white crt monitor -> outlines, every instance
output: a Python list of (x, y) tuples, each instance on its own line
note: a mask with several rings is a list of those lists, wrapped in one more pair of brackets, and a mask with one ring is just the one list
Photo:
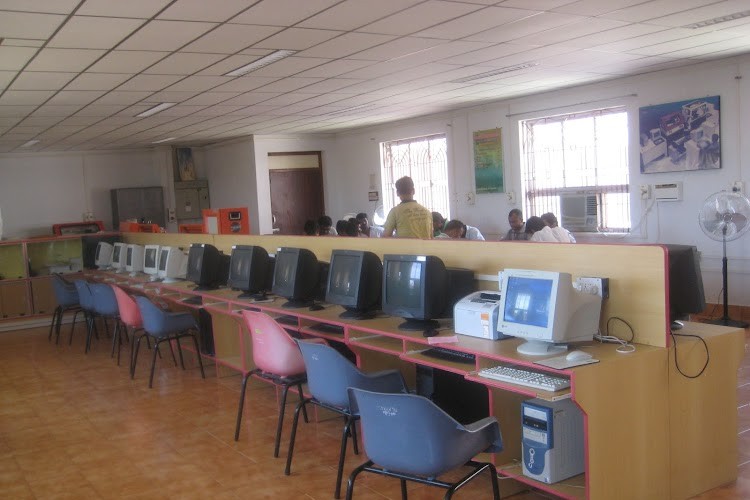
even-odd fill
[(99, 241), (95, 252), (95, 266), (100, 269), (108, 268), (111, 264), (112, 260), (113, 245), (107, 242)]
[(143, 264), (143, 272), (149, 275), (153, 278), (156, 278), (158, 273), (158, 261), (161, 247), (158, 245), (149, 245), (144, 245)]
[(529, 355), (546, 355), (565, 351), (567, 347), (566, 343), (591, 340), (598, 331), (601, 311), (601, 298), (596, 294), (584, 293), (573, 288), (572, 276), (566, 273), (532, 270), (505, 269), (501, 283), (501, 301), (497, 329), (499, 333), (527, 340), (516, 348), (519, 353)]
[(111, 267), (117, 271), (124, 271), (126, 263), (127, 244), (120, 242), (115, 242), (113, 247)]
[(177, 281), (179, 279), (185, 279), (187, 268), (187, 256), (179, 247), (162, 246), (159, 253), (158, 272), (158, 277), (166, 283)]
[(143, 270), (144, 256), (144, 248), (142, 245), (128, 244), (126, 251), (126, 263), (125, 270), (133, 275)]

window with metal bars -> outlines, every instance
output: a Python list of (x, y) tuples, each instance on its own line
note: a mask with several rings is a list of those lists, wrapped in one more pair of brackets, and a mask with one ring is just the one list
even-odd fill
[(430, 210), (440, 212), (447, 220), (450, 216), (447, 159), (447, 140), (445, 134), (433, 135), (381, 143), (381, 172), (384, 214), (400, 202), (395, 189), (395, 181), (404, 176), (410, 176), (414, 182), (415, 190), (415, 200)]
[(624, 108), (618, 107), (571, 114), (524, 120), (519, 123), (521, 148), (521, 174), (525, 217), (551, 212), (557, 215), (560, 225), (572, 231), (629, 232), (631, 227), (628, 158), (628, 133), (627, 114)]

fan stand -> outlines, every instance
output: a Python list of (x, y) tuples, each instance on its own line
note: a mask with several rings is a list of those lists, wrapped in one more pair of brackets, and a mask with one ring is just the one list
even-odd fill
[(726, 250), (726, 239), (727, 227), (725, 224), (722, 230), (722, 239), (723, 247), (722, 268), (723, 302), (723, 317), (718, 319), (709, 320), (705, 320), (706, 323), (741, 328), (748, 328), (749, 324), (740, 320), (734, 320), (729, 317), (728, 292), (728, 262)]

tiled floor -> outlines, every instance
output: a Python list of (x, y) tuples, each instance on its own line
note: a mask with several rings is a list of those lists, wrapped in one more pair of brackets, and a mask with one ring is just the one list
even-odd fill
[[(58, 346), (47, 342), (46, 328), (0, 333), (0, 497), (4, 499), (189, 498), (236, 499), (332, 499), (341, 427), (339, 419), (300, 426), (291, 477), (282, 475), (291, 418), (287, 418), (280, 459), (272, 458), (276, 413), (276, 395), (270, 386), (256, 382), (249, 387), (240, 442), (232, 441), (240, 381), (239, 376), (217, 378), (211, 366), (207, 367), (207, 380), (202, 380), (197, 369), (179, 370), (166, 359), (159, 361), (153, 390), (147, 389), (148, 355), (141, 358), (135, 380), (129, 379), (126, 361), (119, 368), (109, 356), (107, 340), (100, 340), (89, 355), (84, 355), (80, 331), (70, 348), (65, 341)], [(750, 363), (746, 357), (739, 375), (739, 440), (740, 458), (738, 482), (701, 495), (700, 499), (750, 499)], [(400, 498), (398, 481), (364, 474), (358, 483), (355, 499), (376, 500)], [(490, 498), (488, 481), (480, 479), (454, 498), (475, 500)], [(442, 489), (410, 485), (410, 500), (442, 499)], [(514, 499), (539, 499), (548, 497), (532, 492), (515, 495)], [(363, 459), (349, 454), (345, 474)]]

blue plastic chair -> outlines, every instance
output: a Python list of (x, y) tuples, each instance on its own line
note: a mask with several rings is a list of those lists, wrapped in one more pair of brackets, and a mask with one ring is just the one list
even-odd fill
[[(86, 323), (87, 331), (85, 346), (85, 353), (88, 353), (90, 346), (90, 339), (93, 333), (98, 339), (98, 333), (96, 329), (95, 319), (97, 316), (94, 306), (94, 301), (90, 286), (92, 286), (86, 280), (81, 279), (73, 281), (79, 296), (79, 304), (83, 311)], [(72, 331), (71, 336), (70, 342), (72, 342)]]
[(156, 359), (157, 355), (160, 354), (159, 346), (162, 342), (175, 340), (178, 348), (181, 366), (185, 368), (180, 342), (181, 338), (192, 337), (202, 377), (205, 378), (204, 370), (196, 335), (198, 328), (197, 323), (190, 312), (166, 312), (145, 297), (139, 296), (134, 298), (142, 315), (144, 334), (138, 338), (133, 356), (132, 373), (134, 374), (141, 339), (146, 335), (155, 340), (148, 388), (152, 388)]
[(51, 342), (52, 333), (54, 328), (56, 335), (56, 343), (58, 345), (63, 315), (66, 311), (75, 311), (74, 313), (70, 336), (69, 344), (72, 343), (72, 336), (77, 316), (82, 310), (79, 304), (79, 297), (77, 289), (74, 283), (68, 281), (58, 274), (52, 274), (52, 285), (57, 305), (53, 313), (48, 338)]
[[(111, 356), (113, 356), (115, 347), (120, 338), (119, 333), (120, 329), (119, 312), (119, 307), (114, 292), (109, 284), (97, 283), (91, 283), (89, 286), (93, 301), (93, 308), (96, 315), (104, 319), (105, 323), (105, 327), (107, 327), (106, 319), (112, 319), (115, 323), (112, 338), (112, 347)], [(87, 351), (90, 349), (91, 333), (87, 337)]]
[[(390, 394), (350, 388), (351, 406), (356, 406), (360, 415), (364, 449), (369, 460), (354, 470), (349, 478), (346, 499), (351, 500), (356, 476), (364, 471), (397, 478), (401, 481), (402, 500), (407, 500), (406, 485), (407, 480), (448, 489), (444, 498), (450, 499), (453, 493), (486, 470), (490, 471), (494, 499), (500, 499), (496, 468), (493, 464), (476, 462), (472, 458), (481, 452), (496, 453), (504, 449), (498, 421), (492, 416), (467, 425), (462, 425), (424, 396), (409, 394)], [(464, 465), (470, 466), (474, 469), (460, 480), (451, 483), (438, 480), (438, 476)]]
[(355, 422), (359, 417), (355, 408), (350, 407), (350, 401), (347, 390), (349, 386), (382, 392), (404, 393), (408, 390), (399, 370), (389, 370), (368, 374), (362, 372), (341, 354), (329, 345), (298, 341), (305, 364), (310, 395), (299, 403), (296, 408), (291, 432), (289, 449), (285, 471), (285, 476), (290, 474), (295, 438), (300, 411), (309, 403), (325, 408), (343, 416), (345, 420), (342, 436), (334, 498), (340, 498), (341, 483), (346, 451), (347, 439), (351, 434), (354, 453), (358, 454)]

